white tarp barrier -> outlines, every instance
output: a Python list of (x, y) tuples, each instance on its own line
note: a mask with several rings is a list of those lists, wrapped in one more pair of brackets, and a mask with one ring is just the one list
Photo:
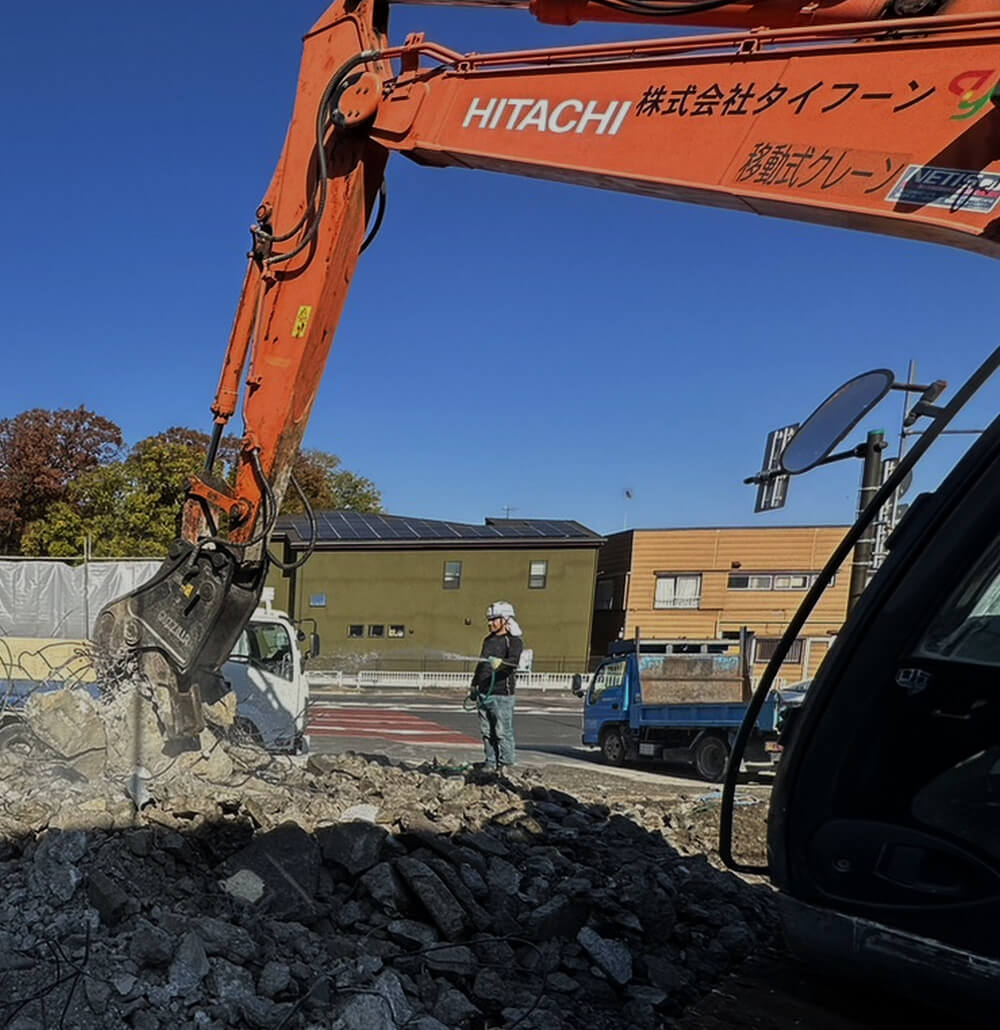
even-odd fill
[(131, 591), (151, 577), (160, 566), (160, 560), (119, 560), (93, 561), (73, 567), (63, 562), (43, 559), (0, 560), (0, 636), (75, 639), (88, 639), (96, 616), (105, 604)]

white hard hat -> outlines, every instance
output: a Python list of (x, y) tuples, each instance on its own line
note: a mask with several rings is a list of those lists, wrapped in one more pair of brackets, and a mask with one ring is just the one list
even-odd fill
[(508, 619), (512, 619), (516, 616), (513, 605), (505, 601), (497, 601), (490, 605), (486, 613), (487, 620), (497, 618)]

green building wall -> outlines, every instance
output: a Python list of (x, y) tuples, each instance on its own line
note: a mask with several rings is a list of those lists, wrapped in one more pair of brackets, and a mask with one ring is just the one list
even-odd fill
[[(317, 552), (292, 576), (273, 571), (268, 583), (276, 588), (276, 603), (300, 620), (313, 618), (321, 638), (320, 667), (350, 666), (463, 671), (469, 666), (456, 658), (477, 655), (486, 630), (485, 610), (493, 600), (512, 602), (524, 634), (525, 647), (533, 649), (535, 671), (576, 671), (587, 667), (598, 547), (387, 550), (363, 549)], [(543, 560), (548, 563), (545, 588), (529, 588), (529, 563)], [(445, 562), (462, 562), (461, 584), (456, 590), (443, 587)], [(348, 626), (363, 625), (364, 637), (349, 637)], [(385, 626), (385, 637), (370, 637), (369, 626)], [(388, 637), (390, 626), (404, 626), (403, 637)]]

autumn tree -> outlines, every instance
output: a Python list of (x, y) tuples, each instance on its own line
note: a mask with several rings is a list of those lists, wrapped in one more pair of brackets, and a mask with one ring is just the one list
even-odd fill
[(26, 524), (43, 516), (52, 504), (65, 499), (70, 484), (75, 478), (110, 462), (119, 454), (123, 441), (121, 431), (115, 423), (82, 407), (75, 409), (52, 410), (32, 409), (11, 418), (0, 420), (0, 553), (22, 553), (25, 549), (22, 537)]
[[(372, 480), (341, 468), (341, 459), (335, 455), (318, 450), (301, 450), (293, 467), (293, 474), (315, 510), (343, 509), (364, 512), (382, 512), (381, 494)], [(281, 511), (288, 514), (302, 513), (303, 506), (297, 491), (291, 485), (286, 492)]]
[[(138, 442), (123, 460), (91, 469), (71, 482), (64, 498), (50, 505), (43, 516), (32, 522), (24, 532), (25, 545), (32, 553), (56, 556), (79, 554), (83, 538), (90, 537), (94, 556), (161, 556), (176, 533), (187, 478), (202, 471), (209, 441), (208, 435), (180, 427), (173, 428)], [(361, 511), (380, 511), (380, 494), (372, 481), (340, 468), (340, 458), (317, 450), (300, 453), (294, 472), (314, 508), (352, 507)], [(220, 445), (216, 474), (231, 481), (239, 451), (239, 439), (227, 436)], [(288, 491), (283, 511), (301, 510), (301, 503), (294, 490)]]

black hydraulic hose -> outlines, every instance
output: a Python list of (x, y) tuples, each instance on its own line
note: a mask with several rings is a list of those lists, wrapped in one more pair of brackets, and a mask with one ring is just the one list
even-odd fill
[(303, 566), (314, 551), (318, 536), (318, 527), (313, 509), (305, 492), (293, 473), (290, 478), (302, 502), (310, 527), (310, 535), (306, 550), (300, 557), (293, 562), (286, 563), (277, 558), (268, 550), (267, 555), (270, 562), (284, 571), (293, 571)]
[(680, 16), (708, 11), (730, 5), (733, 0), (696, 0), (689, 4), (661, 4), (647, 0), (591, 0), (597, 5), (621, 12), (642, 14), (652, 18)]
[(214, 426), (206, 457), (204, 469), (205, 473), (211, 473), (213, 469), (217, 456), (224, 427), (223, 423), (216, 422)]
[(762, 875), (770, 874), (770, 866), (746, 865), (735, 860), (732, 850), (732, 833), (735, 796), (742, 756), (769, 692), (788, 653), (816, 604), (851, 550), (906, 476), (945, 428), (979, 389), (1000, 366), (1000, 348), (996, 348), (978, 368), (922, 433), (913, 448), (902, 457), (893, 471), (876, 493), (833, 553), (800, 605), (781, 638), (754, 692), (734, 742), (722, 790), (719, 830), (719, 854), (725, 865), (735, 872)]
[[(328, 105), (336, 92), (343, 88), (346, 77), (353, 68), (360, 64), (367, 63), (378, 58), (380, 51), (368, 50), (355, 55), (343, 64), (334, 75), (328, 84), (318, 107), (316, 119), (316, 154), (317, 187), (319, 195), (319, 202), (309, 204), (312, 209), (312, 222), (302, 239), (293, 249), (285, 253), (267, 258), (264, 264), (271, 266), (288, 261), (305, 249), (316, 235), (327, 202), (327, 163), (324, 136), (328, 114)], [(295, 229), (280, 238), (287, 239), (302, 226), (304, 219)], [(337, 121), (335, 113), (330, 119), (337, 125)]]
[(384, 219), (387, 201), (387, 192), (385, 180), (383, 179), (380, 185), (378, 196), (378, 206), (373, 224), (366, 238), (360, 248), (359, 253), (363, 253), (374, 240), (380, 229)]

